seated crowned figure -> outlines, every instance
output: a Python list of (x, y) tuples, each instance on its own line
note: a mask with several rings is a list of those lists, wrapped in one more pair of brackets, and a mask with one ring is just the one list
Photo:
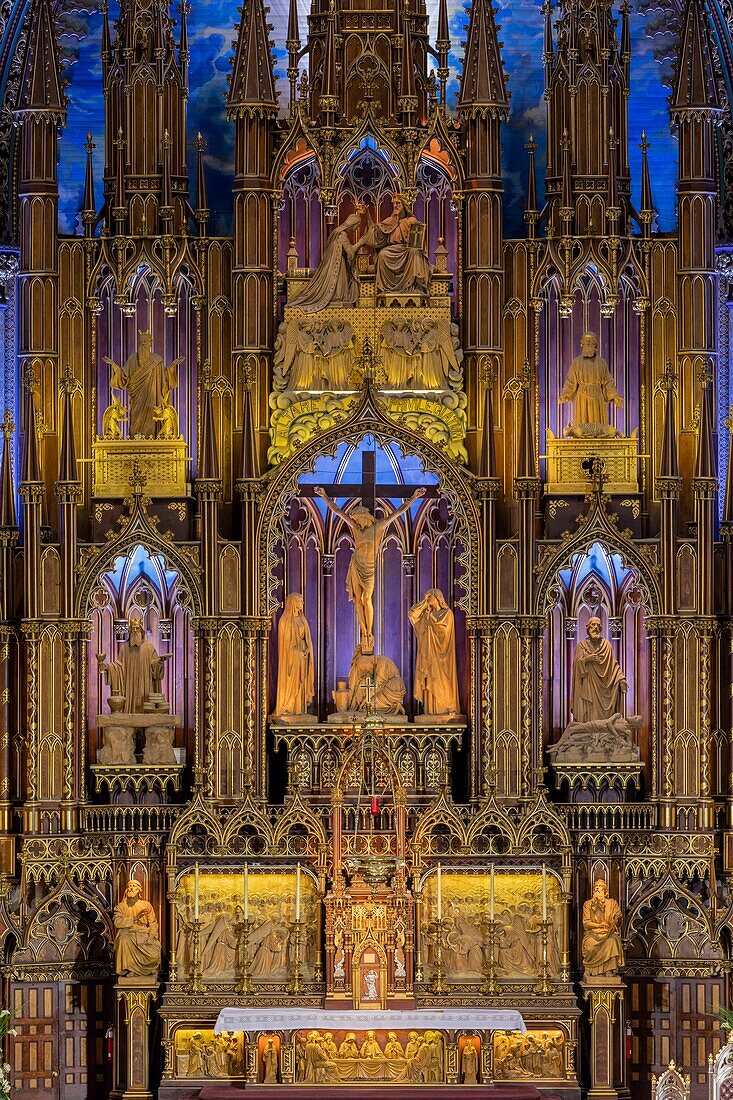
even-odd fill
[(387, 218), (370, 226), (366, 233), (356, 242), (355, 251), (366, 245), (376, 251), (376, 293), (429, 293), (431, 266), (423, 245), (414, 243), (415, 230), (421, 226), (408, 203), (400, 194), (394, 193), (393, 198), (393, 210)]
[(298, 294), (287, 303), (311, 315), (331, 306), (356, 304), (360, 287), (354, 273), (354, 257), (364, 247), (376, 252), (376, 290), (378, 294), (428, 293), (430, 288), (431, 266), (423, 244), (416, 241), (421, 225), (406, 200), (400, 194), (394, 194), (392, 212), (380, 222), (370, 223), (365, 233), (352, 246), (348, 234), (360, 225), (365, 209), (361, 206), (336, 227), (327, 243), (321, 260), (307, 286)]

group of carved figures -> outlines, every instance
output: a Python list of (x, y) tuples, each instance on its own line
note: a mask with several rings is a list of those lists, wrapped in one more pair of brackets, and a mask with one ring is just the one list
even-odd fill
[[(374, 653), (374, 592), (377, 555), (387, 527), (424, 495), (424, 489), (418, 489), (409, 500), (379, 521), (361, 504), (347, 513), (330, 500), (321, 487), (314, 491), (351, 532), (354, 546), (346, 578), (347, 595), (354, 605), (361, 639), (354, 652), (347, 687), (345, 681), (333, 695), (339, 712), (370, 710), (387, 714), (404, 714), (405, 686), (398, 669), (388, 657)], [(440, 589), (432, 587), (408, 613), (417, 637), (417, 653), (414, 694), (426, 715), (455, 717), (460, 711), (456, 660), (454, 615)], [(292, 593), (287, 596), (278, 629), (278, 670), (276, 702), (273, 717), (277, 719), (305, 716), (315, 692), (313, 646), (302, 594)]]
[[(158, 921), (152, 905), (142, 897), (142, 884), (131, 878), (114, 912), (116, 972), (120, 975), (155, 976), (160, 968), (161, 954)], [(591, 897), (583, 904), (583, 936), (581, 951), (586, 978), (615, 976), (625, 961), (620, 932), (621, 916), (620, 904), (610, 897), (605, 879), (596, 879)], [(239, 961), (243, 915), (236, 899), (202, 902), (199, 915), (200, 973), (205, 980), (233, 981)], [(541, 971), (542, 957), (540, 930), (541, 914), (537, 906), (528, 901), (501, 909), (497, 916), (498, 929), (497, 952), (498, 970), (508, 976), (535, 976)], [(255, 920), (248, 937), (250, 972), (255, 979), (280, 979), (288, 974), (291, 963), (291, 923), (286, 904), (275, 901)], [(478, 902), (462, 910), (454, 900), (448, 902), (442, 960), (447, 975), (483, 977), (486, 964), (486, 938), (476, 915)], [(183, 977), (192, 968), (192, 922), (188, 911), (179, 915), (176, 959)], [(561, 973), (560, 928), (551, 912), (548, 940), (548, 970), (553, 976)], [(317, 951), (315, 919), (305, 920), (311, 934), (305, 940), (304, 967), (311, 972)], [(428, 927), (427, 950), (429, 968), (434, 962), (435, 930)]]
[(244, 1072), (244, 1056), (241, 1038), (232, 1032), (224, 1032), (220, 1034), (211, 1034), (198, 1030), (186, 1038), (177, 1051), (177, 1068), (178, 1076), (192, 1078), (227, 1078), (241, 1076)]
[(494, 1040), (494, 1075), (496, 1079), (511, 1080), (526, 1078), (566, 1079), (567, 1075), (564, 1062), (564, 1039), (560, 1032), (529, 1032), (519, 1035), (510, 1032), (496, 1034)]
[[(303, 291), (289, 300), (288, 305), (296, 307), (306, 313), (315, 313), (334, 305), (354, 306), (358, 300), (360, 289), (355, 273), (355, 257), (364, 248), (376, 254), (375, 279), (377, 295), (400, 294), (427, 295), (430, 287), (431, 267), (425, 248), (423, 229), (403, 196), (394, 194), (392, 212), (382, 221), (374, 223), (366, 209), (361, 205), (335, 228), (326, 245), (319, 265)], [(348, 235), (361, 227), (366, 216), (367, 227), (353, 244)]]
[[(137, 348), (121, 366), (108, 356), (101, 360), (110, 367), (110, 404), (103, 413), (102, 438), (109, 440), (119, 440), (122, 436), (122, 424), (129, 419), (129, 439), (179, 439), (178, 414), (170, 399), (170, 394), (178, 385), (178, 368), (184, 358), (177, 358), (166, 367), (163, 358), (153, 351), (151, 331), (139, 331)], [(123, 405), (120, 394), (127, 392), (128, 406)]]
[[(535, 977), (542, 972), (543, 958), (541, 930), (542, 910), (535, 904), (528, 901), (496, 910), (495, 962), (497, 974), (515, 977)], [(485, 977), (488, 965), (488, 940), (487, 929), (482, 923), (483, 914), (479, 901), (468, 896), (463, 906), (451, 899), (445, 907), (441, 962), (446, 977), (460, 979)], [(561, 970), (561, 930), (550, 913), (551, 923), (548, 938), (548, 973), (558, 977)], [(427, 955), (429, 969), (435, 966), (435, 927), (429, 924), (427, 932)]]
[(321, 1083), (362, 1080), (422, 1083), (443, 1083), (445, 1071), (444, 1040), (439, 1031), (411, 1032), (404, 1046), (396, 1032), (389, 1032), (383, 1047), (375, 1031), (369, 1030), (360, 1044), (355, 1032), (348, 1032), (340, 1044), (336, 1043), (331, 1032), (312, 1030), (305, 1036), (299, 1035), (296, 1041), (296, 1080), (305, 1083)]
[[(356, 380), (357, 335), (351, 324), (341, 318), (313, 319), (291, 318), (281, 324), (274, 348), (274, 388), (279, 391), (345, 391), (354, 389)], [(461, 354), (457, 326), (448, 320), (429, 317), (415, 317), (398, 322), (389, 319), (381, 324), (378, 350), (384, 369), (384, 388), (401, 391), (447, 390), (459, 387), (462, 381)]]
[[(201, 901), (199, 912), (199, 976), (205, 982), (232, 982), (241, 971), (244, 942), (244, 918), (243, 909), (238, 899)], [(283, 980), (292, 972), (294, 949), (291, 904), (275, 899), (272, 904), (259, 909), (248, 930), (247, 943), (250, 976), (257, 982)], [(179, 976), (185, 979), (193, 973), (193, 916), (189, 906), (179, 910), (176, 957)], [(309, 920), (304, 947), (303, 968), (306, 974), (311, 974), (316, 949), (315, 928)]]

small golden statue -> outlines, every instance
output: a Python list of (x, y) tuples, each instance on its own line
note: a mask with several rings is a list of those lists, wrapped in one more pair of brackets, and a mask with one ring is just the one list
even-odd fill
[(114, 390), (111, 393), (111, 403), (103, 413), (102, 428), (102, 437), (107, 440), (118, 440), (122, 438), (122, 433), (121, 424), (128, 419), (127, 412), (127, 408), (122, 404)]

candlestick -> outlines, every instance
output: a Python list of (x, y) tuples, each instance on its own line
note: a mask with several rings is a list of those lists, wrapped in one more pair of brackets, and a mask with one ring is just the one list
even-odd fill
[(490, 920), (493, 922), (495, 918), (495, 873), (494, 864), (492, 863), (490, 867)]
[(194, 920), (199, 921), (199, 907), (200, 903), (199, 886), (199, 866), (198, 862), (195, 862), (194, 869)]
[(296, 905), (295, 918), (296, 922), (299, 922), (301, 918), (301, 866), (298, 862), (296, 870)]
[(546, 866), (543, 862), (542, 869), (542, 920), (547, 921), (547, 889)]
[(437, 882), (436, 886), (437, 890), (437, 918), (439, 922), (442, 918), (442, 870), (440, 861), (437, 865)]
[(245, 860), (244, 867), (244, 922), (248, 921), (249, 917), (249, 899), (248, 876), (248, 865)]

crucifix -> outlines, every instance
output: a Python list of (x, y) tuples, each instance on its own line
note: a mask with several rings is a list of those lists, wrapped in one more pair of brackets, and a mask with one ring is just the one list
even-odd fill
[[(414, 502), (424, 497), (439, 497), (436, 485), (420, 485), (379, 484), (376, 480), (376, 451), (363, 451), (362, 456), (362, 483), (345, 483), (335, 484), (309, 483), (300, 487), (300, 496), (321, 498), (328, 508), (348, 526), (354, 540), (354, 548), (346, 579), (349, 598), (354, 604), (360, 631), (360, 643), (362, 655), (374, 653), (374, 605), (373, 601), (377, 555), (386, 529), (394, 521), (407, 512)], [(381, 519), (375, 517), (376, 500), (384, 501), (391, 498), (403, 499), (404, 503)], [(328, 489), (338, 498), (360, 498), (361, 503), (347, 514), (327, 494)]]

